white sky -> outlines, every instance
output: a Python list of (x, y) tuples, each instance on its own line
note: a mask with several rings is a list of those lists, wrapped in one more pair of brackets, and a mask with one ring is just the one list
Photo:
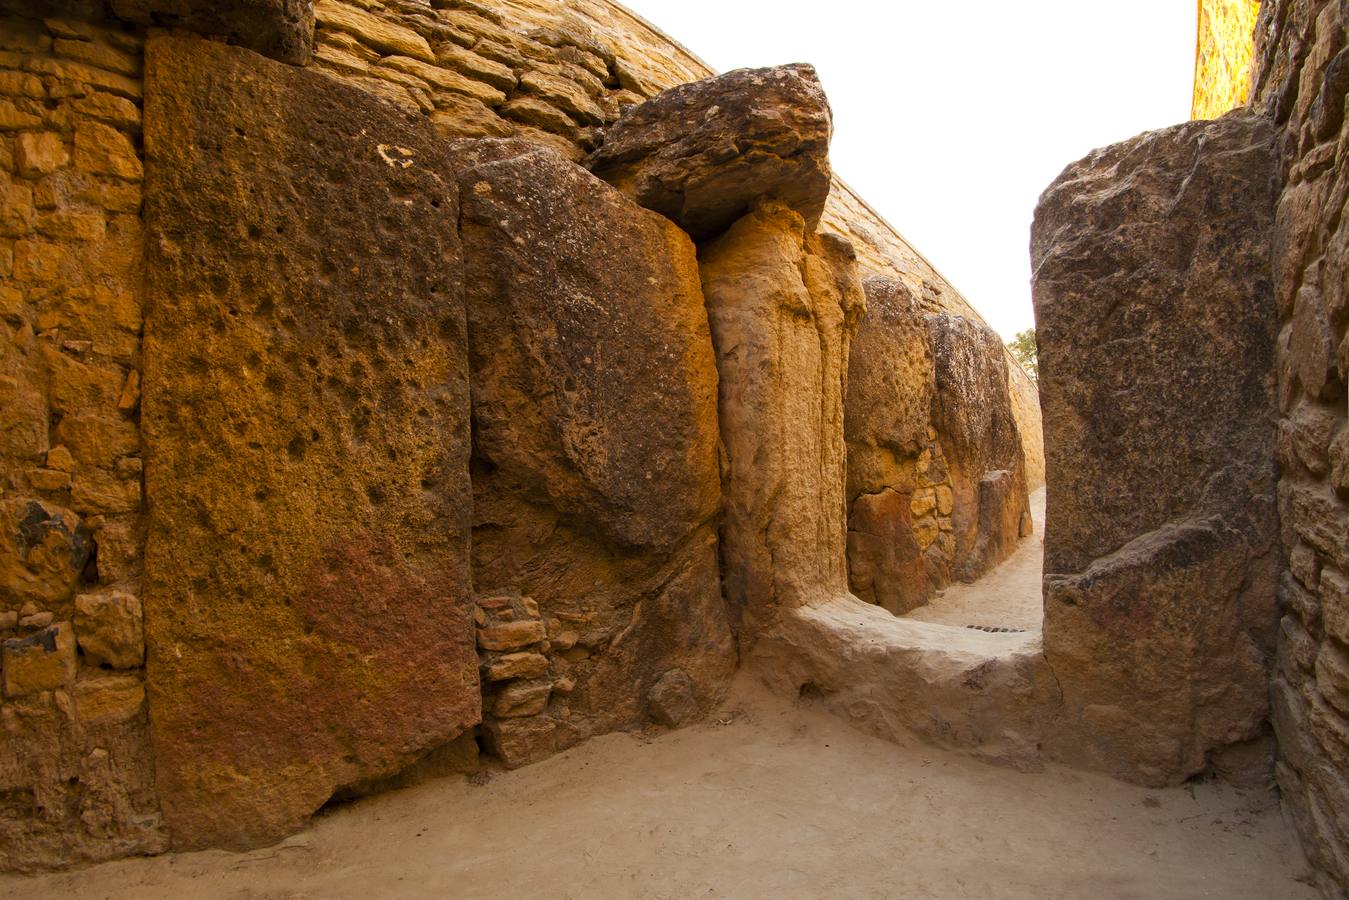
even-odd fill
[(1197, 15), (1194, 0), (960, 0), (826, 0), (621, 0), (720, 71), (801, 61), (815, 64), (834, 111), (835, 134), (831, 154), (835, 170), (925, 255), (970, 301), (1005, 339), (1034, 323), (1029, 288), (1029, 227), (1038, 194), (1070, 163), (1097, 147), (1186, 120), (1189, 116)]

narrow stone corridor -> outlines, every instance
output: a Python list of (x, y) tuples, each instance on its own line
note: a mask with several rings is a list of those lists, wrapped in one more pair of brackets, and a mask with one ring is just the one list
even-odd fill
[(954, 583), (928, 604), (908, 613), (904, 618), (936, 624), (959, 626), (977, 629), (1010, 629), (1012, 633), (1040, 633), (1043, 617), (1041, 582), (1044, 545), (1045, 491), (1043, 487), (1029, 495), (1034, 534), (1022, 539), (1014, 554), (981, 578), (970, 584)]

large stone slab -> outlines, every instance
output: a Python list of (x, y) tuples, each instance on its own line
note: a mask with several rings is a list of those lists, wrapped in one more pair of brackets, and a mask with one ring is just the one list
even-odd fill
[[(474, 580), (489, 618), (511, 617), (479, 635), (489, 673), (510, 672), (511, 660), (497, 652), (531, 650), (547, 657), (545, 667), (493, 681), (486, 701), (501, 717), (487, 729), (492, 749), (511, 766), (539, 758), (591, 735), (648, 723), (672, 724), (671, 708), (688, 715), (707, 710), (721, 696), (736, 665), (735, 648), (720, 588), (714, 521), (722, 501), (718, 468), (717, 377), (693, 245), (681, 231), (553, 151), (526, 141), (482, 140), (454, 145), (461, 162), (462, 234), (466, 254), (474, 427)], [(522, 632), (519, 638), (499, 639), (508, 628)]]
[(469, 405), (457, 190), (445, 148), (426, 125), (341, 82), (206, 40), (157, 36), (147, 46), (146, 129), (147, 314), (142, 418), (148, 515), (144, 594), (149, 696), (160, 797), (175, 847), (250, 846), (283, 837), (342, 787), (390, 775), (479, 721), (479, 699), (469, 591)]
[(1040, 199), (1031, 236), (1047, 456), (1048, 508), (1045, 544), (1045, 652), (1064, 692), (1065, 708), (1054, 754), (1148, 783), (1177, 783), (1219, 761), (1226, 748), (1259, 737), (1266, 726), (1268, 669), (1275, 623), (1274, 364), (1276, 326), (1268, 255), (1273, 196), (1270, 126), (1260, 118), (1231, 116), (1150, 133), (1092, 154), (1068, 168)]
[[(949, 506), (942, 517), (936, 501), (936, 486), (949, 482), (942, 449), (932, 425), (935, 375), (926, 315), (911, 291), (899, 280), (875, 276), (864, 281), (867, 305), (849, 354), (845, 402), (845, 433), (847, 444), (848, 559), (849, 585), (856, 596), (900, 615), (927, 603), (934, 591), (949, 582), (952, 537), (941, 538), (943, 521), (949, 533)], [(924, 490), (932, 495), (933, 503), (919, 506), (925, 526), (917, 526), (913, 512), (915, 496)]]
[(700, 262), (720, 377), (720, 419), (729, 464), (722, 552), (724, 588), (746, 645), (775, 626), (784, 610), (847, 597), (845, 484), (846, 462), (843, 415), (843, 389), (850, 342), (866, 303), (850, 244), (834, 236), (808, 233), (803, 218), (784, 204), (769, 200), (735, 223), (724, 235), (702, 248)]
[(629, 109), (605, 132), (604, 143), (587, 162), (593, 171), (642, 204), (672, 219), (698, 241), (725, 230), (760, 198), (774, 198), (803, 214), (808, 231), (813, 231), (823, 212), (832, 178), (827, 154), (832, 131), (832, 115), (826, 98), (812, 66), (798, 64), (762, 69), (742, 69), (673, 88)]

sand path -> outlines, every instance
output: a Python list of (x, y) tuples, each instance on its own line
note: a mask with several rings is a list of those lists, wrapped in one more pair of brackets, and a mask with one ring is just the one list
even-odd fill
[(957, 583), (950, 586), (927, 605), (909, 612), (904, 618), (946, 625), (1007, 627), (1039, 633), (1043, 618), (1041, 579), (1045, 509), (1045, 491), (1043, 487), (1029, 496), (1035, 534), (1023, 540), (1013, 555), (978, 581), (968, 584)]
[[(0, 898), (64, 897), (265, 900), (312, 898), (931, 898), (1079, 898), (1313, 900), (1317, 894), (1302, 881), (1306, 867), (1271, 793), (1245, 793), (1213, 784), (1161, 791), (1132, 787), (1101, 776), (1053, 767), (1038, 775), (1017, 773), (916, 743), (894, 745), (854, 731), (810, 702), (780, 700), (743, 675), (720, 713), (707, 722), (671, 734), (604, 736), (533, 767), (466, 780), (452, 777), (334, 809), (319, 816), (309, 829), (277, 846), (249, 853), (203, 852), (130, 860), (39, 878), (0, 877)], [(949, 625), (988, 624), (1039, 630), (1044, 491), (1033, 497), (1037, 532), (1005, 564), (975, 585), (957, 585), (912, 618)]]
[(808, 702), (782, 701), (742, 678), (722, 713), (707, 723), (655, 737), (610, 734), (525, 770), (496, 774), (477, 785), (452, 777), (325, 812), (308, 830), (275, 847), (248, 853), (204, 852), (123, 861), (49, 877), (0, 879), (0, 897), (181, 898), (614, 898), (1138, 898), (1313, 899), (1316, 893), (1296, 879), (1305, 866), (1269, 794), (1245, 794), (1212, 784), (1161, 792), (1128, 786), (1100, 776), (1055, 768), (1026, 775), (919, 745), (897, 746), (855, 732)]

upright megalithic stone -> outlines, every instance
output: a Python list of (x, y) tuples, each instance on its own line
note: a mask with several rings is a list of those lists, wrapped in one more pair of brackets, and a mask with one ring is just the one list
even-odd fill
[(247, 50), (193, 38), (162, 36), (148, 42), (146, 75), (147, 310), (142, 418), (148, 517), (144, 588), (149, 693), (160, 797), (175, 847), (250, 846), (273, 841), (296, 829), (339, 788), (392, 774), (480, 721), (480, 703), (469, 578), (469, 383), (456, 182), (446, 148), (426, 124), (335, 78), (269, 61)]
[(1153, 132), (1093, 153), (1068, 167), (1041, 197), (1031, 236), (1048, 484), (1045, 548), (1045, 653), (1065, 697), (1052, 755), (1153, 784), (1177, 783), (1216, 762), (1229, 771), (1237, 758), (1252, 770), (1269, 765), (1268, 752), (1239, 752), (1265, 734), (1279, 562), (1275, 508), (1275, 314), (1269, 262), (1274, 189), (1271, 125), (1263, 118), (1237, 115)]

